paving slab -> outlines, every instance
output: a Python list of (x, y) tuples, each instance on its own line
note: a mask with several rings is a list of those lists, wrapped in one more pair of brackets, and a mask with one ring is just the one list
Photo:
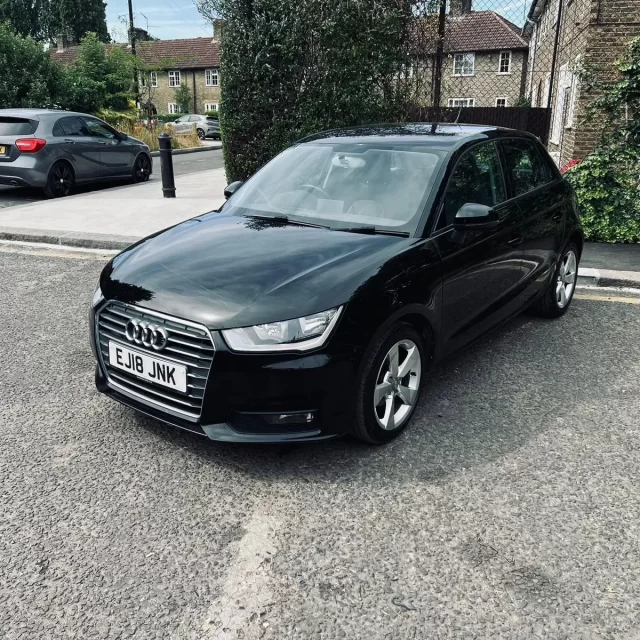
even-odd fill
[(59, 199), (33, 203), (0, 210), (0, 238), (6, 240), (22, 240), (103, 248), (122, 248), (138, 239), (188, 219), (216, 209), (224, 202), (223, 190), (227, 183), (223, 169), (215, 169), (176, 177), (177, 198), (163, 198), (161, 184), (157, 182), (126, 186)]

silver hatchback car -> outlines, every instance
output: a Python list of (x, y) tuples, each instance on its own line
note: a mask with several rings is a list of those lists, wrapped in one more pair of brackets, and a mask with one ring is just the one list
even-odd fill
[(0, 184), (42, 188), (47, 197), (60, 197), (69, 195), (73, 190), (74, 186), (87, 183), (128, 178), (138, 182), (148, 181), (153, 167), (149, 147), (139, 140), (118, 131), (96, 117), (84, 114), (57, 110), (15, 109), (0, 109)]

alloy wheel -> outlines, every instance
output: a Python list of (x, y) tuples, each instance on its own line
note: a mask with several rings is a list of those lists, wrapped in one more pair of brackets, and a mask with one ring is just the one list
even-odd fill
[(417, 400), (420, 386), (421, 368), (421, 358), (418, 346), (412, 340), (406, 339), (400, 341), (393, 345), (382, 362), (376, 381), (373, 395), (374, 413), (379, 426), (386, 431), (394, 430), (400, 427), (410, 415)]
[(205, 133), (202, 129), (198, 129), (197, 132), (198, 137), (201, 141), (202, 140), (205, 138)]
[(556, 286), (556, 301), (558, 308), (563, 309), (570, 301), (574, 291), (577, 275), (577, 257), (573, 250), (569, 250), (563, 259), (558, 274)]
[(148, 180), (150, 176), (151, 172), (150, 161), (145, 155), (140, 155), (136, 160), (134, 171), (134, 177), (136, 182), (144, 182)]
[(51, 190), (55, 197), (64, 197), (70, 194), (73, 184), (73, 174), (71, 169), (64, 163), (54, 165), (50, 179), (51, 181)]

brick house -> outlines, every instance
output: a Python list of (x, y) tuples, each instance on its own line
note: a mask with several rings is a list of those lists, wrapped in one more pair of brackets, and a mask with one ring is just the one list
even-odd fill
[[(445, 22), (444, 55), (442, 74), (441, 107), (477, 107), (516, 106), (524, 94), (528, 51), (528, 42), (520, 33), (521, 29), (494, 11), (471, 11), (471, 0), (452, 0), (450, 12)], [(418, 44), (417, 56), (421, 58), (420, 73), (425, 78), (433, 78), (435, 63), (435, 44), (437, 36), (437, 22), (435, 16), (431, 16), (424, 24), (424, 30), (416, 37), (425, 39), (422, 52)], [(429, 89), (424, 96), (425, 103), (433, 104), (433, 79), (427, 81)]]
[(530, 51), (527, 75), (527, 93), (533, 106), (551, 107), (551, 121), (548, 148), (557, 163), (562, 166), (572, 159), (582, 158), (593, 150), (599, 135), (598, 123), (585, 124), (582, 120), (586, 108), (595, 96), (593, 91), (581, 90), (576, 70), (580, 67), (600, 67), (603, 80), (614, 75), (613, 63), (622, 56), (629, 41), (640, 34), (640, 0), (533, 0), (522, 35), (530, 37)]
[[(214, 38), (199, 37), (199, 38), (137, 42), (137, 54), (148, 67), (157, 68), (157, 71), (150, 71), (140, 75), (140, 94), (143, 102), (150, 101), (158, 114), (178, 113), (178, 107), (175, 97), (176, 88), (182, 84), (186, 84), (190, 88), (193, 102), (192, 111), (198, 113), (218, 109), (220, 101), (220, 86), (221, 82), (220, 69), (219, 42)], [(68, 64), (74, 61), (78, 53), (78, 46), (66, 47), (62, 45), (52, 52), (52, 58), (60, 62)], [(126, 47), (128, 45), (110, 45)]]

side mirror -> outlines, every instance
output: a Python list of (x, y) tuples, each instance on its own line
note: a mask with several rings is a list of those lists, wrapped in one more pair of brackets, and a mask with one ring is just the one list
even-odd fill
[(244, 181), (235, 181), (230, 184), (225, 188), (224, 192), (224, 196), (227, 200), (235, 193), (239, 190), (244, 183)]
[(129, 136), (126, 133), (118, 131), (118, 138), (122, 141), (127, 141)]
[(497, 212), (492, 208), (485, 205), (474, 203), (465, 203), (459, 210), (456, 215), (454, 221), (454, 228), (460, 230), (489, 229), (498, 226), (499, 222), (499, 218)]

